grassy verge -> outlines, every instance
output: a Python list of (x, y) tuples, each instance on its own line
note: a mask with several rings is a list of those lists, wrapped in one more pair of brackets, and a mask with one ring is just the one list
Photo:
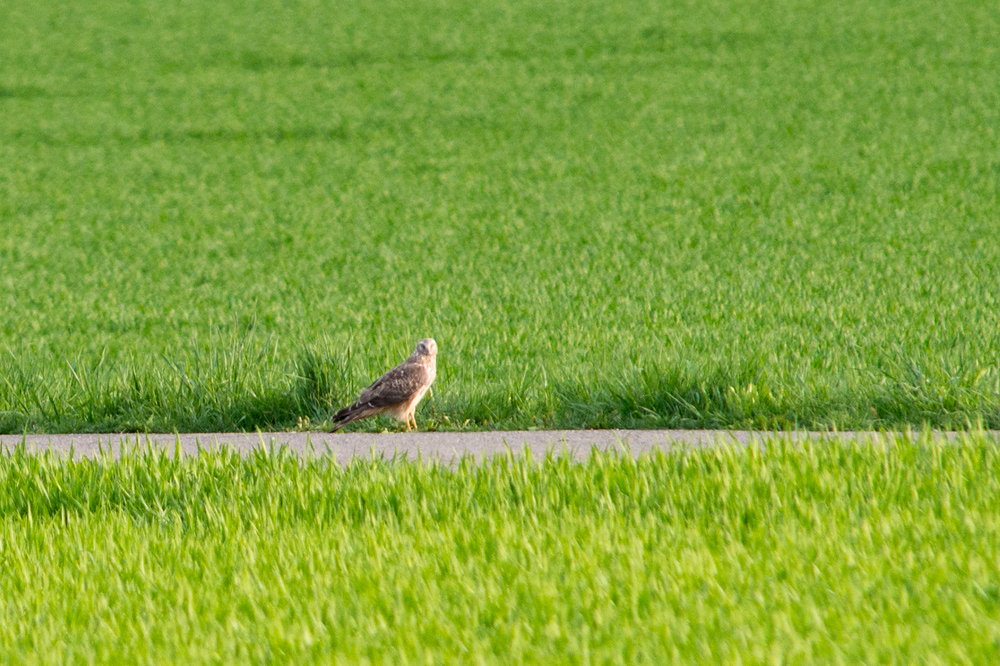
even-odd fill
[(441, 345), (439, 384), (421, 416), (433, 427), (872, 427), (917, 424), (1000, 427), (1000, 245), (995, 243), (1000, 184), (1000, 15), (982, 2), (776, 0), (764, 2), (432, 1), (361, 4), (262, 1), (197, 5), (133, 0), (73, 0), (6, 7), (0, 36), (0, 431), (273, 429), (320, 421), (429, 334)]
[(1000, 455), (994, 439), (969, 434), (953, 445), (900, 437), (888, 447), (771, 440), (764, 451), (729, 448), (628, 457), (597, 453), (587, 463), (501, 458), (476, 468), (360, 461), (344, 469), (321, 458), (303, 460), (273, 451), (242, 458), (226, 451), (176, 459), (146, 453), (74, 462), (15, 451), (0, 457), (0, 647), (9, 663), (369, 663), (991, 663), (1000, 656)]

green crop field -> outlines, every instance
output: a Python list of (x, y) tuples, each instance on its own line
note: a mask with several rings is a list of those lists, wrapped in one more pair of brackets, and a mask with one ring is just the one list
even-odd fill
[(1000, 13), (994, 3), (866, 0), (680, 1), (423, 0), (400, 2), (74, 0), (59, 2), (0, 3), (0, 432), (194, 430), (314, 427), (427, 335), (440, 343), (438, 382), (417, 415), (423, 428), (572, 427), (890, 427), (914, 424), (1000, 427)]
[(630, 457), (597, 453), (586, 463), (499, 457), (480, 467), (467, 462), (453, 468), (401, 462), (359, 461), (343, 469), (325, 457), (301, 459), (265, 448), (246, 458), (225, 450), (189, 457), (147, 453), (73, 462), (16, 450), (0, 456), (0, 648), (5, 664), (383, 663), (388, 664), (988, 664), (1000, 661), (1000, 457), (995, 438), (967, 434), (955, 445), (902, 437), (888, 445), (769, 442), (767, 450), (723, 448)]

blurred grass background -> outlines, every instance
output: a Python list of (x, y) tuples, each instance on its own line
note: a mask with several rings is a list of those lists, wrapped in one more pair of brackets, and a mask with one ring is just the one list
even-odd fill
[(9, 449), (0, 461), (0, 648), (8, 664), (408, 663), (683, 664), (993, 663), (1000, 643), (1000, 492), (997, 438), (978, 434), (943, 443), (923, 434), (873, 444), (770, 439), (765, 447), (676, 450), (639, 457), (596, 452), (588, 462), (499, 456), (480, 466), (468, 460), (456, 467), (360, 459), (343, 469), (327, 456), (304, 459), (265, 447), (245, 458), (226, 448), (191, 457), (136, 451), (117, 459), (76, 460)]
[(219, 430), (293, 427), (306, 416), (316, 425), (428, 335), (440, 343), (438, 382), (417, 416), (428, 428), (570, 427), (888, 427), (912, 424), (1000, 427), (1000, 248), (998, 233), (1000, 14), (989, 2), (766, 2), (422, 2), (362, 4), (308, 2), (168, 3), (99, 0), (85, 3), (0, 3), (0, 376), (0, 431)]

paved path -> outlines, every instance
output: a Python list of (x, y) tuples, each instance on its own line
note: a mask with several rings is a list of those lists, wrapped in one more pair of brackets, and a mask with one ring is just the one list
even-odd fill
[[(517, 454), (528, 448), (535, 457), (552, 450), (559, 454), (567, 453), (575, 459), (584, 458), (593, 449), (629, 450), (634, 456), (655, 448), (712, 446), (722, 444), (748, 445), (770, 435), (766, 432), (699, 430), (572, 430), (567, 431), (525, 431), (397, 433), (249, 433), (152, 434), (146, 435), (90, 434), (58, 435), (0, 435), (0, 445), (5, 451), (25, 443), (33, 451), (49, 449), (66, 454), (72, 450), (75, 457), (93, 457), (103, 448), (118, 453), (125, 444), (157, 447), (172, 453), (178, 440), (184, 454), (196, 454), (199, 449), (227, 445), (245, 453), (263, 445), (285, 446), (296, 454), (333, 454), (342, 465), (354, 457), (406, 455), (411, 460), (420, 456), (450, 462), (464, 455), (472, 455), (478, 459), (511, 450)], [(788, 434), (795, 439), (809, 437), (843, 440), (867, 440), (886, 436), (867, 432), (811, 433), (802, 431)], [(954, 438), (956, 433), (936, 432), (935, 437)], [(1000, 434), (991, 431), (990, 436), (996, 440)]]

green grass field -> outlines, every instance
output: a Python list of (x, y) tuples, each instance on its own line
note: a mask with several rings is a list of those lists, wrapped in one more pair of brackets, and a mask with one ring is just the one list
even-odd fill
[(891, 445), (770, 442), (766, 452), (728, 448), (627, 457), (599, 453), (585, 463), (500, 457), (479, 468), (368, 461), (342, 468), (322, 457), (302, 460), (265, 449), (246, 459), (226, 451), (174, 459), (152, 453), (74, 462), (16, 451), (0, 456), (0, 647), (6, 664), (426, 663), (487, 664), (990, 664), (1000, 660), (1000, 458), (995, 438), (967, 434), (957, 446), (901, 437)]
[(568, 427), (889, 427), (910, 424), (1000, 427), (1000, 191), (1000, 11), (987, 2), (662, 2), (438, 1), (361, 3), (74, 1), (62, 3), (0, 3), (0, 424), (0, 432), (289, 428), (307, 416), (316, 425), (429, 334), (440, 344), (438, 383), (417, 416), (427, 428)]

